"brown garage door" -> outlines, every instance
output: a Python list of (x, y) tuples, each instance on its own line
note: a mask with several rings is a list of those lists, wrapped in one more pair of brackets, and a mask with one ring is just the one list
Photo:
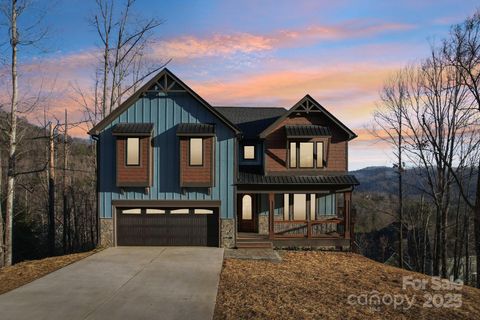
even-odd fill
[(122, 246), (218, 246), (219, 229), (218, 208), (200, 208), (196, 209), (188, 208), (119, 208), (117, 211), (117, 245)]

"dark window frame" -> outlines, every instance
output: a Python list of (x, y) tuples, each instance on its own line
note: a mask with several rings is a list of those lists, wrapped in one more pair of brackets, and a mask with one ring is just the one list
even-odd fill
[[(203, 137), (190, 137), (188, 140), (188, 162), (190, 167), (203, 167), (205, 164), (205, 151), (204, 153), (205, 147), (205, 138)], [(202, 148), (201, 153), (202, 159), (201, 157), (202, 163), (200, 164), (192, 164), (191, 149), (191, 143), (192, 139), (201, 139), (202, 143), (201, 144), (201, 148)]]
[[(289, 169), (307, 170), (318, 169), (325, 169), (326, 167), (325, 152), (325, 148), (326, 142), (322, 140), (305, 141), (305, 140), (298, 139), (292, 140), (287, 141), (287, 159)], [(300, 143), (309, 143), (313, 144), (313, 166), (309, 167), (300, 167)], [(323, 153), (322, 155), (323, 161), (319, 167), (318, 160), (318, 143), (321, 143), (323, 147)], [(295, 159), (296, 163), (296, 166), (292, 166), (291, 159), (291, 145), (293, 142), (295, 145), (295, 151), (296, 155)]]
[[(140, 167), (142, 159), (141, 158), (142, 141), (141, 137), (126, 137), (125, 142), (125, 166), (128, 167)], [(138, 163), (136, 164), (129, 164), (128, 161), (128, 139), (138, 139)]]

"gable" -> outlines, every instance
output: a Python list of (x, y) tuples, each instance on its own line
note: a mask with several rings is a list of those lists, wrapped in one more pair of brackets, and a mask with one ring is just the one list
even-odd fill
[[(305, 120), (305, 123), (301, 121), (297, 124), (305, 124), (309, 123), (324, 125), (325, 121), (330, 123), (337, 129), (346, 135), (347, 139), (351, 140), (358, 136), (357, 135), (316, 101), (309, 95), (307, 95), (294, 105), (291, 109), (260, 133), (260, 138), (264, 138), (274, 131), (276, 128), (290, 118), (297, 118)], [(321, 123), (315, 123), (309, 120), (313, 118), (321, 120)]]
[(145, 96), (167, 95), (173, 93), (186, 93), (190, 95), (211, 113), (220, 120), (228, 127), (236, 133), (240, 132), (236, 125), (234, 124), (222, 114), (216, 110), (207, 102), (196, 93), (171, 72), (166, 68), (161, 71), (146, 83), (124, 102), (90, 130), (88, 133), (89, 135), (96, 136), (111, 123), (129, 108), (133, 106), (138, 99)]

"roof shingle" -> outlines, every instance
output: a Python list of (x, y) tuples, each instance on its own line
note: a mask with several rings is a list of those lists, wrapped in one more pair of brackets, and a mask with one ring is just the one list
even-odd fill
[(261, 132), (281, 116), (287, 112), (287, 110), (283, 108), (269, 107), (234, 107), (216, 106), (214, 108), (226, 117), (230, 121), (240, 128), (245, 138), (249, 139), (253, 139), (257, 138), (260, 132)]

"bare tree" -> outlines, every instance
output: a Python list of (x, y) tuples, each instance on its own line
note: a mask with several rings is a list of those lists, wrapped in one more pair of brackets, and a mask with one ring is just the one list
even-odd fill
[[(443, 43), (443, 52), (445, 57), (449, 64), (457, 69), (462, 79), (462, 85), (468, 89), (477, 110), (480, 112), (480, 11), (477, 11), (473, 16), (466, 19), (463, 23), (453, 26), (451, 30), (450, 35)], [(476, 286), (480, 289), (480, 257), (480, 161), (480, 156), (477, 161), (477, 178), (475, 200), (471, 199), (462, 184), (462, 178), (455, 175), (453, 166), (447, 166), (454, 176), (457, 185), (463, 198), (469, 207), (473, 210), (474, 216), (474, 229), (477, 272)], [(472, 126), (470, 130), (477, 130), (477, 127)]]
[(5, 227), (5, 265), (9, 267), (12, 263), (12, 247), (13, 207), (14, 198), (15, 176), (15, 162), (17, 138), (17, 121), (18, 99), (18, 85), (17, 62), (17, 54), (19, 42), (19, 35), (17, 27), (17, 19), (23, 8), (19, 7), (16, 0), (12, 0), (10, 6), (5, 9), (5, 13), (9, 20), (10, 32), (11, 60), (11, 71), (12, 93), (10, 111), (9, 144), (9, 151), (7, 177), (7, 193)]
[(0, 151), (0, 268), (3, 267), (4, 263), (4, 251), (5, 253), (4, 244), (4, 225), (2, 207), (1, 203), (3, 202), (3, 188), (2, 190), (3, 182), (3, 171), (2, 156)]
[(96, 28), (101, 41), (103, 45), (102, 68), (102, 86), (101, 113), (101, 117), (104, 118), (107, 113), (107, 100), (108, 84), (109, 66), (110, 44), (110, 36), (112, 28), (113, 10), (113, 0), (96, 0), (97, 7), (99, 12), (94, 18), (94, 24)]
[(405, 113), (406, 86), (402, 72), (399, 72), (386, 84), (380, 94), (381, 104), (374, 113), (374, 127), (371, 131), (375, 136), (389, 143), (394, 149), (393, 153), (396, 160), (394, 166), (397, 170), (398, 176), (398, 252), (398, 264), (402, 269), (404, 266), (403, 230), (403, 184), (402, 179), (404, 168), (404, 164), (402, 158), (403, 150), (404, 130), (403, 117)]
[[(100, 39), (102, 50), (101, 66), (97, 72), (96, 78), (100, 78), (95, 87), (95, 101), (100, 102), (100, 107), (91, 106), (90, 102), (87, 109), (89, 113), (100, 112), (100, 119), (102, 119), (116, 107), (120, 104), (124, 95), (130, 93), (145, 79), (165, 66), (169, 62), (159, 60), (147, 62), (146, 55), (152, 40), (153, 31), (164, 22), (155, 18), (145, 19), (138, 17), (133, 11), (136, 0), (126, 0), (121, 10), (115, 9), (113, 0), (96, 0), (98, 12), (92, 19), (92, 23)], [(97, 114), (88, 118), (98, 118)], [(98, 100), (98, 91), (102, 92)], [(86, 99), (80, 99), (85, 103)], [(99, 85), (101, 89), (97, 91)]]
[(69, 224), (69, 211), (67, 199), (67, 182), (68, 160), (68, 150), (67, 146), (68, 136), (68, 116), (67, 109), (65, 109), (64, 125), (63, 146), (63, 172), (62, 187), (63, 209), (63, 234), (62, 245), (64, 253), (68, 252), (68, 246)]
[[(16, 172), (16, 164), (18, 157), (17, 149), (18, 137), (17, 119), (20, 111), (19, 92), (18, 61), (18, 51), (21, 46), (31, 46), (37, 44), (45, 35), (47, 32), (40, 27), (40, 23), (43, 18), (42, 15), (29, 26), (19, 27), (19, 18), (27, 12), (31, 12), (32, 7), (30, 2), (26, 0), (4, 0), (1, 5), (1, 11), (5, 18), (8, 31), (9, 46), (11, 54), (9, 67), (10, 71), (11, 89), (11, 94), (9, 116), (7, 127), (8, 145), (8, 163), (6, 193), (6, 207), (4, 233), (5, 263), (8, 266), (12, 264), (12, 234), (16, 176), (23, 173)], [(23, 112), (30, 111), (37, 105), (38, 99), (34, 99), (27, 108)]]
[[(424, 176), (425, 184), (424, 190), (434, 202), (436, 207), (434, 253), (434, 274), (440, 274), (446, 278), (447, 272), (447, 231), (451, 192), (453, 180), (450, 167), (454, 168), (454, 162), (458, 165), (455, 171), (464, 164), (462, 158), (467, 156), (475, 150), (477, 143), (471, 129), (472, 114), (468, 107), (469, 101), (465, 89), (460, 85), (460, 77), (455, 68), (451, 68), (444, 63), (442, 56), (436, 49), (432, 48), (431, 56), (422, 62), (418, 69), (408, 72), (408, 100), (409, 105), (404, 116), (407, 135), (407, 153), (410, 160), (422, 168), (421, 172)], [(462, 147), (465, 152), (460, 155)], [(463, 148), (466, 144), (468, 148)]]
[(432, 47), (431, 56), (416, 66), (410, 66), (400, 71), (385, 87), (381, 94), (382, 106), (374, 115), (375, 121), (385, 139), (395, 147), (395, 156), (400, 164), (398, 169), (403, 169), (401, 158), (403, 149), (408, 161), (418, 168), (422, 192), (429, 195), (436, 207), (434, 235), (434, 274), (447, 277), (447, 256), (449, 241), (447, 235), (452, 186), (457, 175), (467, 165), (467, 159), (474, 155), (478, 146), (478, 136), (473, 128), (476, 122), (468, 95), (468, 91), (462, 84), (462, 78), (457, 69), (446, 64), (442, 52)]
[(50, 122), (49, 131), (49, 155), (48, 178), (48, 195), (49, 193), (48, 202), (48, 247), (50, 256), (53, 256), (55, 253), (55, 235), (56, 231), (55, 226), (55, 148), (54, 125)]

